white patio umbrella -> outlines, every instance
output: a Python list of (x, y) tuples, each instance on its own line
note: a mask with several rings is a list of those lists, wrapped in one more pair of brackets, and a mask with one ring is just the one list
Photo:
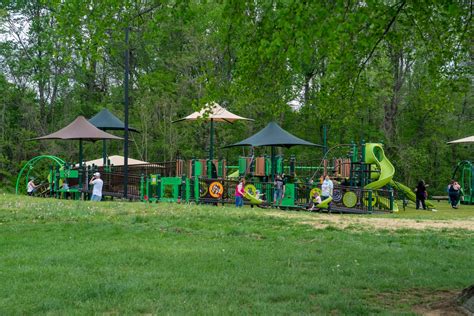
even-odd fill
[(190, 121), (202, 119), (210, 120), (210, 138), (209, 159), (212, 160), (214, 155), (213, 149), (214, 133), (214, 122), (222, 122), (233, 123), (238, 120), (246, 120), (253, 121), (253, 119), (246, 118), (232, 113), (219, 105), (219, 104), (214, 102), (206, 104), (200, 111), (197, 111), (183, 118), (173, 121), (173, 123), (183, 121)]
[(448, 142), (447, 143), (447, 144), (451, 144), (466, 143), (474, 143), (474, 135), (472, 136), (467, 137), (460, 139), (455, 140)]

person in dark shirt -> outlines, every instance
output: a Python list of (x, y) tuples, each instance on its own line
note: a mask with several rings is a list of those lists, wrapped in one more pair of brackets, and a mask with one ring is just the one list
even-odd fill
[(425, 201), (427, 197), (427, 193), (426, 188), (427, 186), (423, 180), (420, 180), (415, 190), (416, 194), (416, 207), (417, 211), (420, 207), (421, 206), (424, 210), (428, 209), (426, 207)]
[(274, 206), (279, 207), (281, 206), (282, 200), (284, 198), (285, 190), (285, 185), (284, 180), (282, 175), (277, 175), (274, 182)]
[(458, 182), (457, 182), (453, 179), (448, 186), (448, 190), (449, 198), (452, 208), (456, 209), (458, 206), (460, 194), (460, 190), (461, 188)]

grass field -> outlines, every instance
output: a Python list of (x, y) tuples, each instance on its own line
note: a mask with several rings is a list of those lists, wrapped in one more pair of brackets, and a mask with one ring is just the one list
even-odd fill
[(114, 202), (93, 203), (0, 195), (0, 314), (164, 314), (414, 314), (447, 299), (474, 282), (474, 207), (463, 206), (458, 210), (449, 209), (447, 203), (438, 203), (436, 212), (408, 210), (397, 214), (356, 216), (319, 214), (260, 209), (187, 205)]

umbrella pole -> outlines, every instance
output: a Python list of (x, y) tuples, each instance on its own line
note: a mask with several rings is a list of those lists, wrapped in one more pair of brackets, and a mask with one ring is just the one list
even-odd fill
[(209, 154), (209, 158), (212, 162), (214, 155), (214, 150), (213, 146), (214, 138), (214, 122), (212, 118), (211, 117), (210, 124), (210, 141)]
[(79, 164), (82, 168), (83, 158), (83, 142), (81, 138), (79, 141)]
[(84, 195), (83, 188), (84, 190), (85, 177), (83, 165), (83, 140), (81, 139), (79, 139), (79, 160), (80, 180), (79, 178), (80, 183), (81, 195), (81, 199), (82, 199)]

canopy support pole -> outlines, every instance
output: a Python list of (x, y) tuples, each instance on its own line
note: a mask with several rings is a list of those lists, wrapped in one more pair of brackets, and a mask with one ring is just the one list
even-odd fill
[(130, 28), (128, 24), (125, 29), (125, 53), (124, 88), (124, 164), (123, 168), (124, 172), (123, 185), (123, 197), (126, 198), (128, 197), (128, 160), (129, 148), (128, 144), (129, 140), (129, 87), (129, 60), (130, 56), (129, 39), (129, 32)]
[(327, 141), (327, 125), (323, 125), (323, 153), (325, 156), (328, 150)]
[(271, 146), (271, 169), (272, 177), (272, 181), (275, 181), (275, 150), (274, 146)]
[(79, 139), (79, 164), (82, 168), (83, 160), (83, 140), (81, 139)]
[(214, 138), (214, 123), (213, 118), (211, 118), (210, 123), (210, 140), (209, 155), (209, 159), (212, 161), (214, 157), (214, 150), (213, 146)]
[(107, 150), (106, 141), (104, 138), (103, 143), (103, 151), (102, 155), (103, 159), (103, 166), (105, 169), (106, 164), (107, 154)]

